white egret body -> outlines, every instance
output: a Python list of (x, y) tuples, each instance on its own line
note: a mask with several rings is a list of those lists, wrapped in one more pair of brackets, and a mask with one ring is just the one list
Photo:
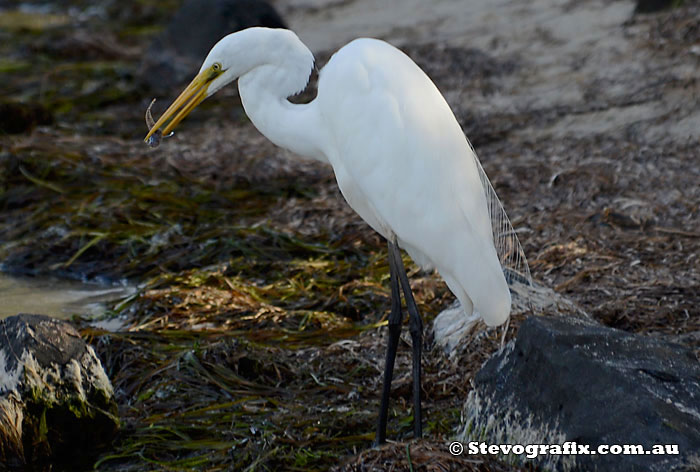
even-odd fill
[[(199, 102), (239, 77), (239, 92), (245, 111), (259, 131), (274, 143), (295, 153), (329, 163), (333, 168), (340, 190), (351, 207), (390, 243), (398, 243), (421, 267), (437, 269), (468, 315), (475, 309), (488, 325), (498, 325), (506, 320), (510, 312), (511, 298), (495, 246), (486, 194), (480, 176), (480, 167), (472, 149), (454, 115), (438, 89), (423, 71), (404, 53), (385, 42), (373, 39), (357, 39), (337, 51), (320, 73), (317, 98), (307, 104), (293, 104), (286, 99), (303, 90), (307, 85), (314, 63), (313, 55), (292, 31), (280, 29), (252, 28), (226, 36), (215, 45), (204, 62), (198, 75), (155, 125), (147, 138), (172, 117), (162, 134), (167, 135)], [(419, 314), (414, 322), (407, 279), (404, 289), (411, 318), (412, 334), (421, 329)], [(392, 264), (392, 299), (399, 297), (397, 276)], [(421, 344), (419, 332), (414, 339), (414, 372), (421, 367), (415, 365), (416, 343)], [(400, 326), (400, 297), (397, 316), (389, 319)], [(414, 390), (419, 407), (421, 391)], [(378, 442), (384, 441), (378, 431)]]

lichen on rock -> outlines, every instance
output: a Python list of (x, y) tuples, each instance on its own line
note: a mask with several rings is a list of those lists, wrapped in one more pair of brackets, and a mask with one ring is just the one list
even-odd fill
[(0, 321), (0, 461), (12, 468), (22, 468), (30, 464), (89, 464), (100, 447), (109, 443), (117, 431), (119, 424), (111, 383), (93, 349), (82, 340), (79, 334), (69, 323), (41, 315), (20, 314)]

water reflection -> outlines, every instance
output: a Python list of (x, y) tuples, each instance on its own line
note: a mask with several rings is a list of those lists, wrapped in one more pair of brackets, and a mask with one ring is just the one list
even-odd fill
[(107, 302), (114, 301), (134, 293), (135, 288), (130, 286), (109, 286), (71, 281), (49, 277), (16, 277), (0, 272), (0, 319), (19, 313), (44, 314), (60, 318), (68, 318), (75, 314), (91, 316), (97, 316), (102, 314), (110, 307)]

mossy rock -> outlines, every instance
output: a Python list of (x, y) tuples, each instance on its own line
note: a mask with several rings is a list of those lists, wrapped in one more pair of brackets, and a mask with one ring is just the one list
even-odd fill
[(111, 384), (92, 348), (83, 341), (78, 333), (69, 323), (41, 315), (20, 314), (0, 321), (0, 463), (7, 464), (11, 469), (58, 470), (89, 466), (100, 449), (110, 443), (118, 430), (119, 422)]

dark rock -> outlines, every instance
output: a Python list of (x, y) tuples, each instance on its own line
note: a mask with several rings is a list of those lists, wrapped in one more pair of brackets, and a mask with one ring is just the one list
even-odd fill
[(637, 0), (635, 9), (634, 13), (637, 14), (652, 13), (669, 9), (680, 6), (683, 0)]
[(650, 471), (693, 470), (700, 465), (700, 363), (689, 349), (663, 340), (620, 331), (580, 319), (533, 317), (523, 323), (515, 340), (486, 363), (475, 377), (474, 386), (465, 406), (465, 425), (460, 437), (464, 441), (484, 441), (494, 444), (564, 444), (567, 440), (590, 446), (592, 451), (599, 445), (641, 445), (649, 452), (654, 445), (678, 444), (679, 455), (548, 455), (539, 457), (534, 461), (551, 470), (602, 470)]
[(58, 469), (62, 467), (84, 467), (92, 462), (100, 448), (110, 443), (118, 428), (117, 407), (113, 397), (112, 386), (92, 348), (83, 341), (78, 333), (69, 323), (41, 315), (20, 314), (0, 321), (0, 463), (12, 468)]
[(0, 134), (16, 134), (28, 132), (38, 125), (47, 125), (53, 123), (53, 117), (49, 110), (41, 105), (34, 103), (4, 102), (0, 102)]
[(149, 48), (143, 62), (140, 75), (147, 85), (162, 93), (164, 89), (180, 87), (193, 78), (207, 54), (214, 44), (227, 34), (254, 26), (263, 26), (275, 28), (286, 28), (285, 24), (273, 7), (262, 0), (187, 0), (176, 13), (165, 31), (155, 39)]

